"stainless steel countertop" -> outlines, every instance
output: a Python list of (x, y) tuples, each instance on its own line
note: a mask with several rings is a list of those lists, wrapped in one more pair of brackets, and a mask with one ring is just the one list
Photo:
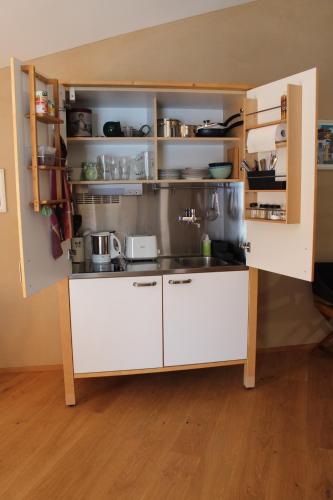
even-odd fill
[(212, 272), (243, 271), (248, 270), (248, 266), (242, 263), (235, 262), (229, 263), (212, 257), (210, 258), (186, 256), (182, 257), (163, 257), (159, 258), (155, 261), (149, 261), (131, 262), (121, 261), (119, 269), (119, 262), (110, 264), (94, 264), (90, 261), (78, 264), (73, 263), (73, 271), (68, 278), (73, 279), (108, 278), (119, 277), (128, 277), (149, 276), (169, 274), (203, 273)]

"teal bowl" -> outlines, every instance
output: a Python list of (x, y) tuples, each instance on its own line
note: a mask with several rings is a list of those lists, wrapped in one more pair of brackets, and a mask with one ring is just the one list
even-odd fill
[(226, 179), (230, 177), (232, 170), (232, 164), (230, 163), (226, 163), (219, 165), (209, 164), (209, 172), (211, 177), (217, 179)]

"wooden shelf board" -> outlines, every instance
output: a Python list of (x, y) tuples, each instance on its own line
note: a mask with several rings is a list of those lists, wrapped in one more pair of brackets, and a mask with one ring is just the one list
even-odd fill
[(267, 219), (251, 218), (245, 217), (246, 222), (247, 221), (255, 222), (259, 222), (274, 223), (285, 224), (288, 222), (285, 220), (271, 220)]
[(286, 189), (268, 190), (257, 190), (247, 189), (243, 191), (246, 193), (262, 193), (260, 192), (270, 193), (274, 192), (285, 193), (286, 191)]
[(54, 204), (54, 205), (63, 203), (67, 201), (66, 199), (59, 199), (57, 200), (40, 200), (40, 205), (49, 205)]
[[(36, 120), (43, 123), (48, 124), (62, 124), (65, 122), (59, 118), (46, 114), (44, 115), (36, 114)], [(30, 119), (30, 114), (28, 114), (27, 113), (26, 118)]]
[[(53, 171), (51, 170), (60, 171), (66, 171), (68, 167), (56, 166), (38, 165), (38, 170), (43, 171)], [(32, 170), (32, 166), (30, 166), (26, 167), (30, 170)]]
[(250, 127), (246, 128), (246, 132), (247, 131), (254, 129), (266, 127), (266, 126), (277, 125), (284, 123), (286, 123), (286, 120), (273, 120), (275, 121), (266, 122), (254, 125)]
[(239, 179), (197, 179), (193, 180), (183, 179), (173, 179), (175, 180), (167, 179), (163, 179), (137, 180), (134, 179), (130, 180), (108, 180), (106, 181), (102, 180), (92, 181), (69, 181), (69, 185), (94, 185), (121, 184), (182, 184), (180, 183), (187, 184), (199, 183), (211, 184), (222, 183), (239, 182), (243, 182)]
[(236, 91), (243, 95), (245, 91), (252, 89), (255, 85), (251, 84), (214, 83), (200, 82), (185, 82), (163, 81), (155, 81), (113, 80), (60, 80), (60, 84), (66, 87), (88, 87), (86, 88), (94, 87), (117, 88), (121, 90), (122, 88), (139, 89), (152, 89), (152, 91), (164, 89), (198, 91), (204, 90), (211, 91), (224, 91), (228, 92)]
[[(39, 201), (39, 205), (56, 205), (64, 203), (68, 200), (65, 199), (60, 199), (56, 200), (41, 200)], [(29, 204), (32, 206), (34, 206), (34, 203), (32, 202)]]

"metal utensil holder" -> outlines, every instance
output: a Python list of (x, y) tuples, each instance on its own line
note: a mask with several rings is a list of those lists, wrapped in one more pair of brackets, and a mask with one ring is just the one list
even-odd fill
[(286, 189), (286, 175), (276, 175), (275, 170), (269, 170), (265, 171), (259, 171), (247, 172), (249, 187), (250, 190), (282, 190)]

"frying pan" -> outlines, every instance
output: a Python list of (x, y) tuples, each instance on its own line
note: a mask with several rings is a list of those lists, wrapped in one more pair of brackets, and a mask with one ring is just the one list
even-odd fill
[(234, 119), (242, 117), (242, 108), (240, 112), (229, 117), (225, 122), (217, 123), (211, 123), (210, 120), (205, 120), (202, 125), (198, 126), (196, 136), (199, 137), (222, 137), (226, 136), (228, 132), (234, 128), (239, 126), (243, 124), (243, 119), (230, 124)]

